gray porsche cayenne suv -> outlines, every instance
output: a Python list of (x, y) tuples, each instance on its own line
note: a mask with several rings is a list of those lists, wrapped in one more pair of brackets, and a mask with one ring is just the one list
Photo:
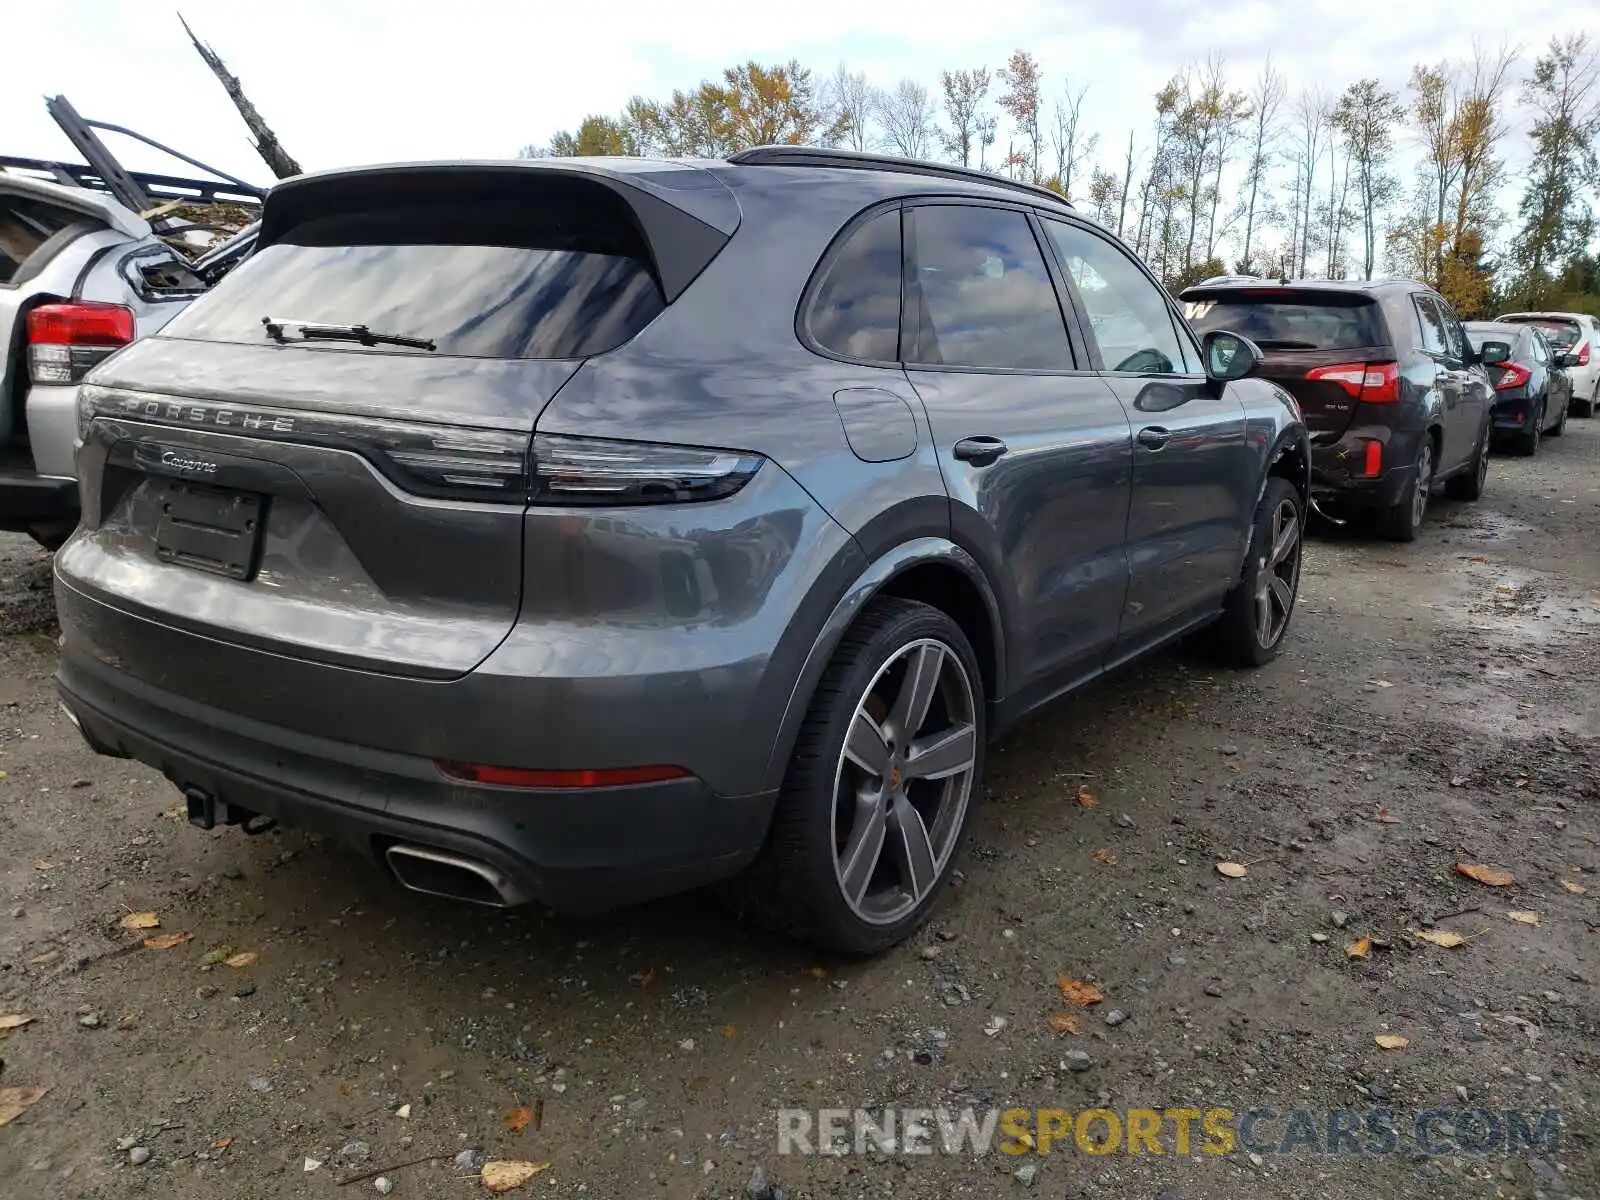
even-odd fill
[(594, 910), (723, 880), (743, 912), (831, 948), (869, 954), (908, 935), (940, 897), (980, 794), (985, 742), (1025, 712), (1202, 625), (1238, 663), (1262, 664), (1278, 650), (1295, 603), (1308, 484), (1308, 438), (1293, 399), (1254, 374), (1257, 348), (1223, 331), (1197, 341), (1160, 285), (1122, 244), (1046, 190), (929, 163), (770, 147), (717, 161), (571, 160), (390, 166), (297, 177), (271, 192), (252, 257), (174, 321), (99, 366), (80, 395), (82, 525), (56, 559), (62, 701), (94, 750), (152, 764), (184, 792), (193, 823), (316, 828), (363, 848), (408, 888), (491, 904)]

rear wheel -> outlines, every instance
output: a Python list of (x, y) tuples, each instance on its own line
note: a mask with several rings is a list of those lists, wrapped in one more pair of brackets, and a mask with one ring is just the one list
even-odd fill
[(969, 642), (952, 619), (929, 605), (898, 599), (876, 601), (845, 636), (821, 682), (799, 735), (766, 844), (756, 862), (729, 889), (741, 914), (834, 951), (862, 955), (879, 952), (901, 941), (922, 924), (944, 891), (980, 788), (986, 720), (981, 674)]
[(1600, 382), (1597, 382), (1590, 397), (1586, 399), (1580, 398), (1574, 395), (1570, 405), (1570, 415), (1579, 418), (1588, 418), (1595, 415), (1597, 408), (1600, 408)]
[(1409, 542), (1415, 540), (1426, 513), (1433, 486), (1435, 470), (1434, 448), (1431, 436), (1425, 435), (1421, 440), (1404, 495), (1396, 504), (1380, 513), (1378, 523), (1380, 532), (1391, 541)]
[(1256, 510), (1250, 548), (1243, 576), (1225, 602), (1223, 615), (1212, 628), (1220, 650), (1232, 664), (1245, 667), (1262, 666), (1276, 657), (1293, 615), (1301, 569), (1305, 508), (1299, 493), (1285, 478), (1271, 477)]
[(1474, 501), (1481, 497), (1485, 488), (1490, 454), (1491, 426), (1486, 424), (1480, 437), (1471, 463), (1466, 470), (1450, 478), (1445, 485), (1446, 495), (1453, 500)]
[(1517, 435), (1513, 443), (1514, 448), (1519, 455), (1529, 457), (1536, 455), (1540, 445), (1545, 417), (1546, 398), (1541, 398), (1535, 412), (1531, 414), (1527, 427)]

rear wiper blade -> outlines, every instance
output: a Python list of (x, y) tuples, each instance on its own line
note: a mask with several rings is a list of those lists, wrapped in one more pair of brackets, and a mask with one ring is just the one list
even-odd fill
[(298, 340), (309, 341), (318, 340), (355, 342), (369, 346), (384, 344), (433, 351), (437, 348), (433, 339), (376, 331), (363, 324), (317, 324), (289, 319), (280, 319), (267, 316), (261, 319), (268, 336), (281, 343), (296, 340), (290, 336), (289, 330), (298, 330)]

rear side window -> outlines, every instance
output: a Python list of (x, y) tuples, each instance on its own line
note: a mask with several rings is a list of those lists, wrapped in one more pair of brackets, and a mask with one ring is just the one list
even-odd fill
[[(165, 327), (162, 336), (207, 341), (265, 344), (263, 317), (312, 324), (362, 324), (377, 332), (432, 339), (441, 355), (512, 359), (577, 359), (609, 351), (635, 335), (666, 307), (641, 237), (632, 225), (603, 212), (547, 211), (535, 203), (409, 205), (311, 218), (253, 255)], [(364, 347), (340, 341), (338, 349), (378, 353), (429, 353), (391, 346)]]
[(1266, 350), (1333, 350), (1373, 348), (1386, 345), (1389, 339), (1377, 304), (1368, 297), (1360, 296), (1298, 300), (1225, 296), (1192, 298), (1185, 305), (1185, 315), (1197, 335), (1223, 329), (1247, 337)]
[(918, 300), (918, 344), (907, 360), (925, 364), (1025, 370), (1072, 370), (1074, 363), (1061, 308), (1040, 247), (1025, 216), (1020, 211), (936, 204), (908, 210), (915, 232), (915, 259)]
[(26, 197), (0, 195), (0, 283), (9, 282), (15, 277), (22, 264), (52, 236), (83, 218), (77, 213)]
[(851, 232), (828, 266), (808, 310), (806, 326), (819, 346), (849, 358), (891, 363), (899, 360), (902, 277), (901, 213), (897, 209), (878, 214)]

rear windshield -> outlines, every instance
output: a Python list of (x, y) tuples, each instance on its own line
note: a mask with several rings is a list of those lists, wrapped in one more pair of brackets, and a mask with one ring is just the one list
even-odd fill
[(1474, 352), (1480, 352), (1485, 341), (1497, 341), (1510, 345), (1514, 350), (1521, 335), (1513, 331), (1476, 328), (1469, 325), (1464, 327), (1469, 342)]
[[(623, 223), (563, 219), (568, 214), (543, 214), (535, 204), (516, 206), (432, 205), (330, 215), (304, 222), (239, 265), (207, 294), (166, 325), (161, 336), (206, 341), (265, 344), (263, 318), (308, 324), (364, 325), (374, 332), (433, 340), (439, 355), (516, 359), (574, 359), (603, 353), (629, 340), (665, 308), (637, 231)], [(383, 345), (370, 348), (340, 341), (335, 347), (377, 353), (431, 353), (424, 350)]]
[(1577, 343), (1581, 335), (1581, 328), (1578, 322), (1559, 318), (1509, 317), (1504, 319), (1505, 323), (1511, 323), (1531, 326), (1542, 331), (1551, 347), (1558, 352), (1563, 352)]
[(74, 212), (26, 197), (0, 195), (0, 283), (11, 281), (25, 261), (54, 234), (74, 223), (85, 219)]
[(1247, 297), (1203, 297), (1185, 302), (1185, 315), (1197, 333), (1225, 330), (1243, 335), (1267, 350), (1319, 350), (1368, 348), (1388, 343), (1378, 306), (1366, 297), (1352, 298), (1349, 302), (1331, 301), (1254, 300)]

